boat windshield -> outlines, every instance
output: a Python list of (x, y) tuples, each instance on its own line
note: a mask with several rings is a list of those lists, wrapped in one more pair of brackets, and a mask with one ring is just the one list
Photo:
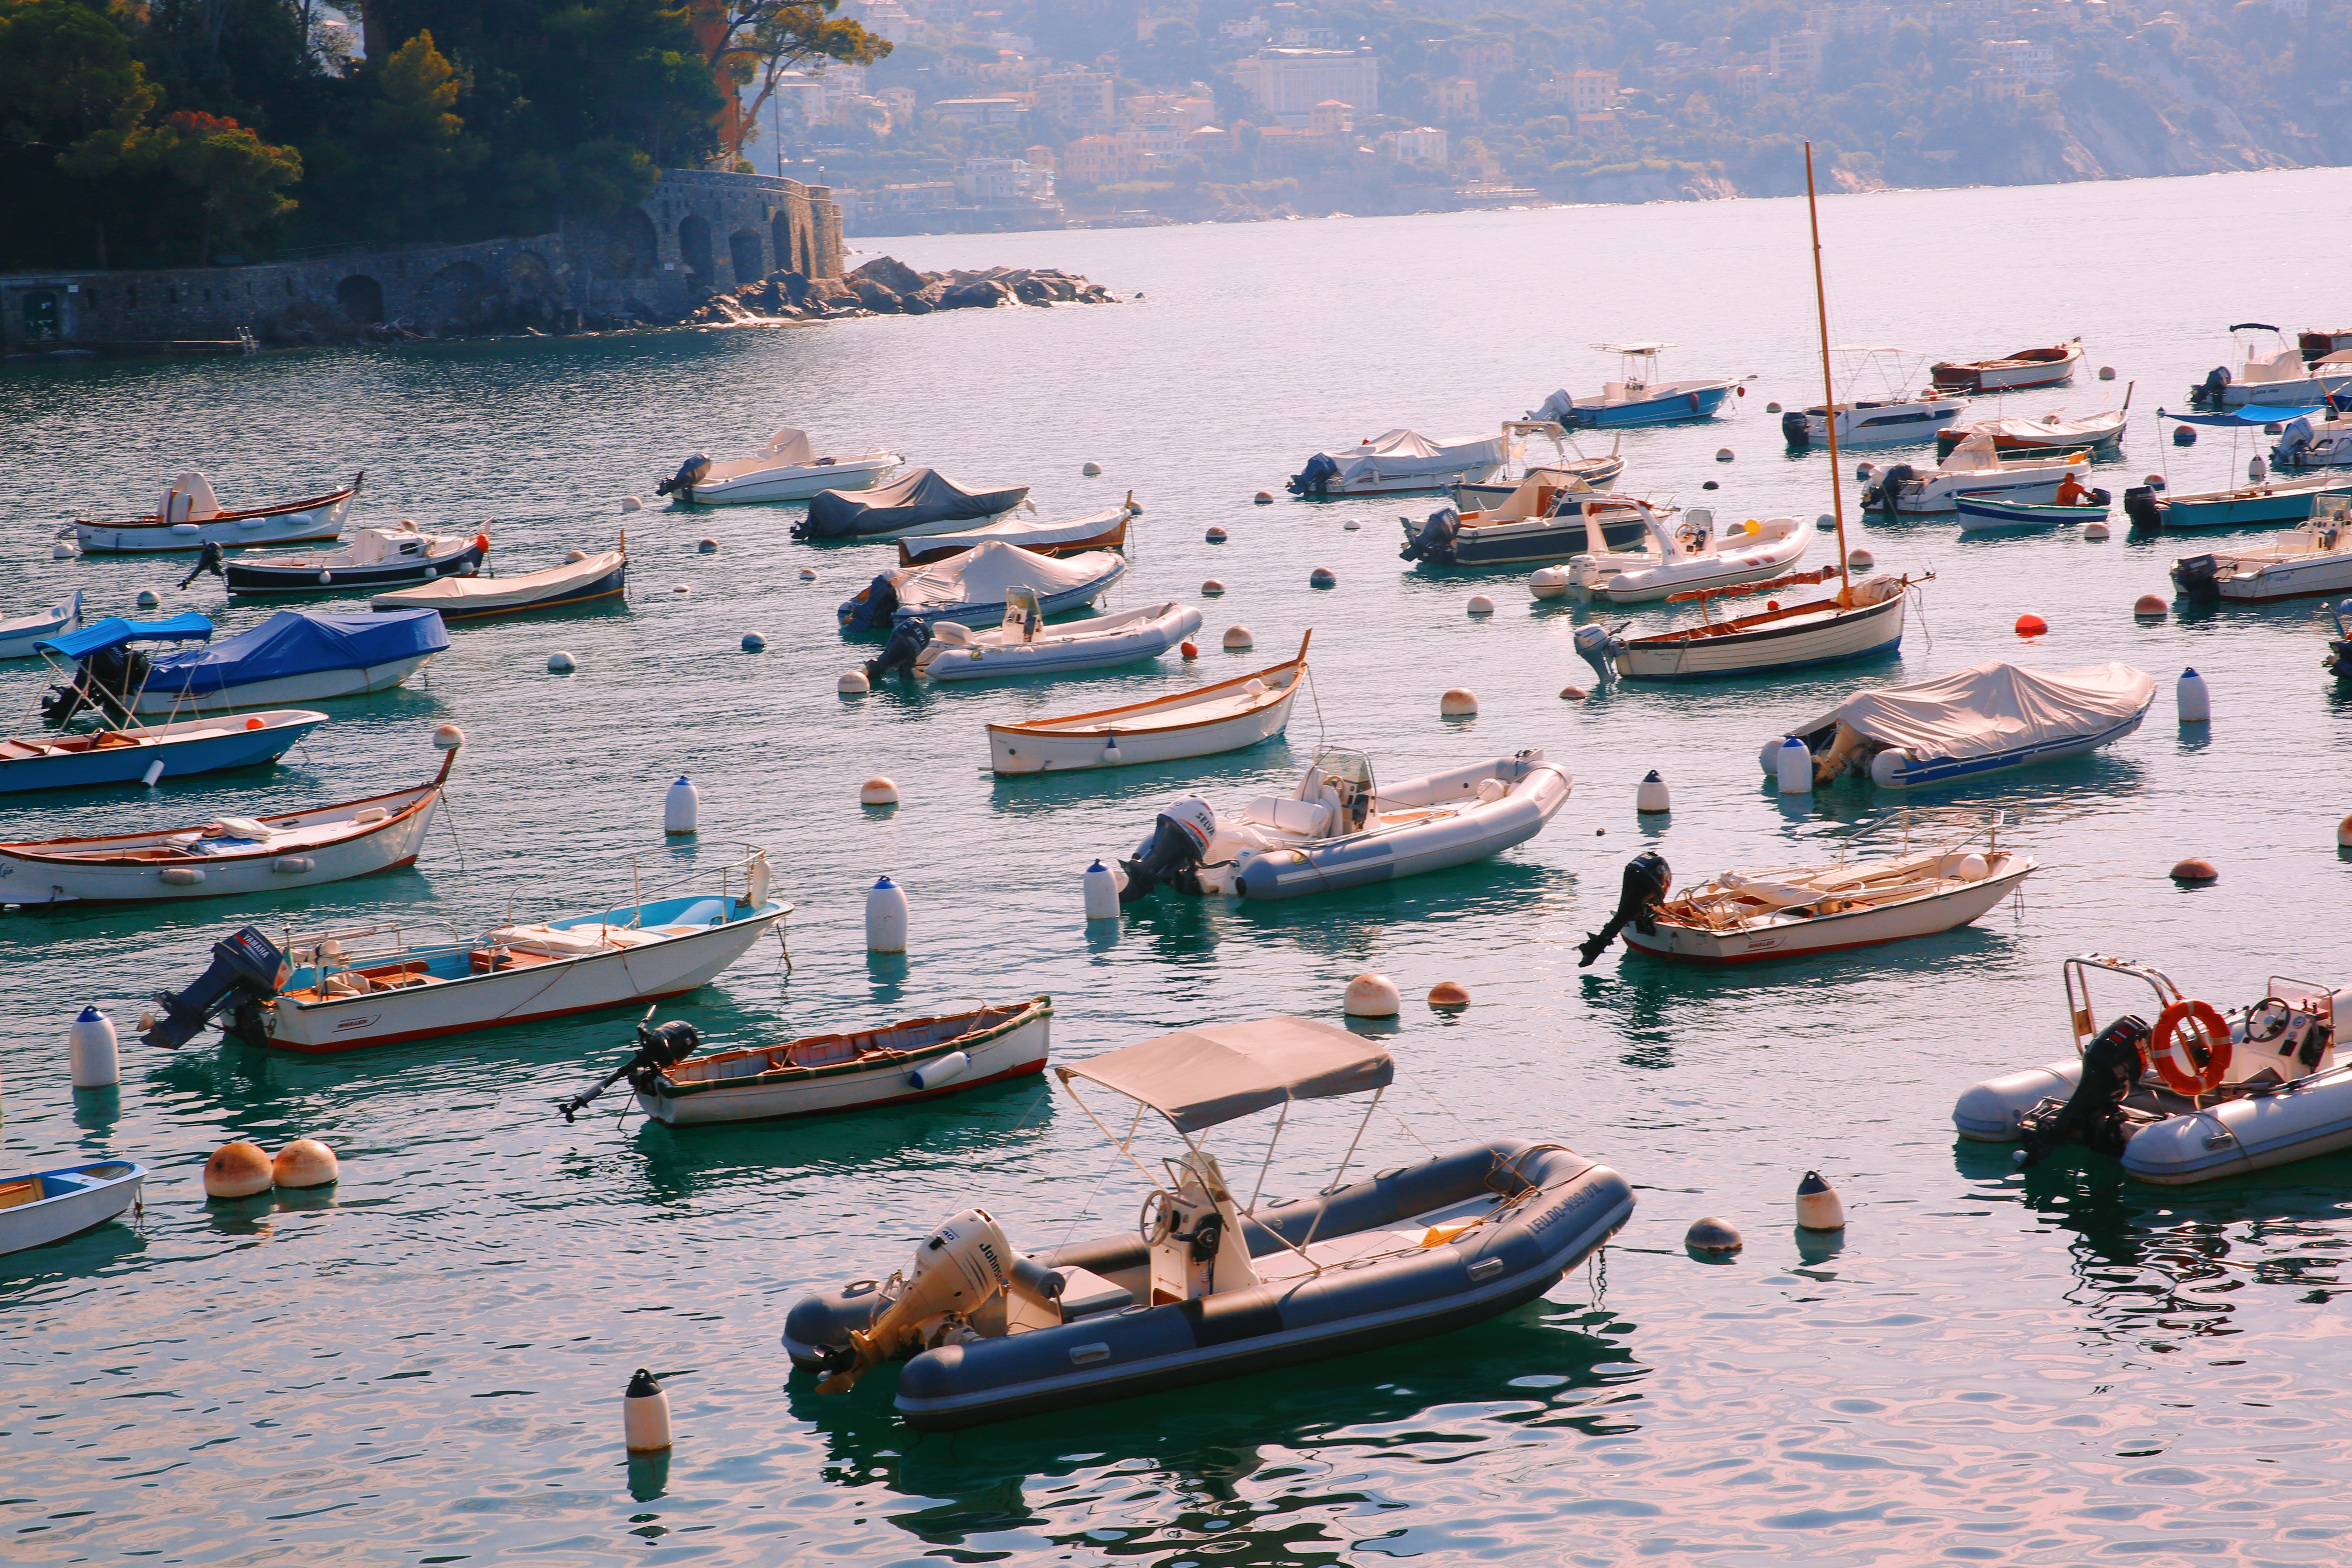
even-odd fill
[(1365, 826), (1377, 790), (1371, 762), (1367, 754), (1351, 749), (1325, 747), (1318, 751), (1301, 785), (1300, 799), (1315, 799), (1328, 787), (1338, 796), (1338, 833), (1359, 832)]

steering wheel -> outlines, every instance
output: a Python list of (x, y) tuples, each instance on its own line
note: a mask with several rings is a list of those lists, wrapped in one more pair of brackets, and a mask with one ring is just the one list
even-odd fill
[(2245, 1037), (2252, 1043), (2267, 1043), (2282, 1037), (2292, 1020), (2293, 1010), (2289, 1003), (2275, 997), (2268, 997), (2250, 1010), (2245, 1018)]
[(1155, 1189), (1144, 1199), (1139, 1216), (1139, 1233), (1146, 1246), (1155, 1246), (1167, 1237), (1174, 1226), (1178, 1214), (1175, 1195), (1164, 1189)]

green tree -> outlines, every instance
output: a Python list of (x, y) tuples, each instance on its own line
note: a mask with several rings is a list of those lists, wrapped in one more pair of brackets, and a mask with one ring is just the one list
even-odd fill
[[(120, 206), (118, 193), (102, 184), (137, 163), (136, 143), (161, 95), (132, 54), (128, 37), (101, 8), (84, 0), (0, 0), (0, 207), (26, 217), (69, 204), (89, 216), (98, 266), (107, 266), (107, 226)], [(37, 246), (35, 221), (0, 226), (14, 230), (0, 251), (25, 259), (48, 247)]]
[(293, 210), (296, 201), (281, 194), (281, 188), (301, 179), (302, 163), (294, 149), (264, 143), (254, 132), (231, 119), (184, 110), (166, 116), (163, 124), (135, 140), (132, 156), (146, 158), (199, 195), (203, 223), (198, 261), (209, 266), (215, 238), (234, 239)]
[(487, 159), (489, 150), (480, 138), (469, 134), (456, 107), (471, 87), (470, 79), (439, 52), (428, 30), (402, 44), (374, 74), (375, 98), (366, 106), (362, 132), (369, 169), (371, 226), (383, 238), (445, 234), (468, 198), (464, 178)]

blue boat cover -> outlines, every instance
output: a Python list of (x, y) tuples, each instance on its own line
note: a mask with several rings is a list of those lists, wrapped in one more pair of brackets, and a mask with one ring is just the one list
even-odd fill
[(155, 658), (146, 689), (151, 692), (208, 695), (234, 687), (320, 671), (373, 667), (447, 648), (448, 637), (438, 610), (430, 608), (346, 616), (281, 610), (258, 626), (219, 643)]
[(2178, 423), (2226, 427), (2256, 426), (2290, 422), (2299, 417), (2317, 419), (2326, 417), (2328, 413), (2328, 405), (2293, 407), (2256, 405), (2249, 405), (2225, 412), (2200, 414), (2172, 414), (2159, 408), (2158, 417)]
[(140, 622), (115, 616), (37, 644), (37, 649), (50, 651), (76, 660), (101, 649), (137, 640), (207, 640), (215, 628), (207, 617), (191, 611), (163, 621)]

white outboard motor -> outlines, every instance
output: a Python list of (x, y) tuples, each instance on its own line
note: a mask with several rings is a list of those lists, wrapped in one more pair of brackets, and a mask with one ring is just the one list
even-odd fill
[(961, 1212), (937, 1228), (918, 1248), (910, 1269), (892, 1281), (898, 1289), (888, 1306), (865, 1332), (851, 1331), (848, 1363), (819, 1384), (820, 1393), (846, 1392), (873, 1366), (911, 1353), (943, 1325), (929, 1321), (950, 1315), (965, 1320), (1005, 1291), (1012, 1283), (1016, 1256), (1003, 1230), (988, 1212), (976, 1206)]
[(1197, 876), (1217, 831), (1213, 810), (1201, 797), (1188, 796), (1177, 800), (1159, 815), (1151, 836), (1140, 846), (1135, 858), (1118, 863), (1125, 879), (1120, 892), (1121, 903), (1131, 903), (1147, 896), (1163, 882), (1180, 891), (1201, 897), (1204, 891)]
[(1626, 652), (1626, 645), (1620, 635), (1625, 628), (1622, 625), (1612, 632), (1594, 624), (1577, 628), (1573, 636), (1574, 651), (1594, 668), (1599, 683), (1604, 687), (1616, 679), (1615, 658)]

